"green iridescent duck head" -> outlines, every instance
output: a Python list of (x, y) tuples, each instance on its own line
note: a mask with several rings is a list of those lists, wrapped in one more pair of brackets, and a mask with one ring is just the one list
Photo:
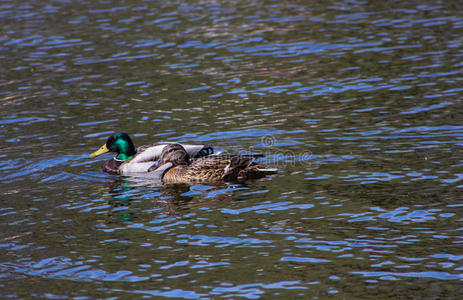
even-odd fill
[(134, 145), (130, 137), (125, 133), (119, 132), (121, 133), (116, 133), (112, 135), (107, 139), (106, 143), (102, 146), (96, 151), (89, 156), (92, 158), (108, 152), (112, 152), (117, 153), (116, 159), (124, 161), (130, 159), (136, 154), (136, 150)]

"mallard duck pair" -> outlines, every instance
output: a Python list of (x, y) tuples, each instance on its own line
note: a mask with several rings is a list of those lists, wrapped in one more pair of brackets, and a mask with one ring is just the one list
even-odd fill
[(105, 162), (102, 168), (105, 172), (122, 175), (143, 173), (149, 176), (159, 176), (163, 183), (219, 182), (232, 181), (240, 181), (253, 178), (259, 178), (276, 171), (275, 169), (268, 169), (253, 162), (264, 155), (239, 155), (213, 154), (213, 148), (209, 145), (165, 144), (155, 144), (147, 145), (136, 148), (128, 135), (124, 133), (117, 133), (110, 136), (104, 145), (90, 155), (90, 158), (109, 152), (117, 153), (117, 155)]

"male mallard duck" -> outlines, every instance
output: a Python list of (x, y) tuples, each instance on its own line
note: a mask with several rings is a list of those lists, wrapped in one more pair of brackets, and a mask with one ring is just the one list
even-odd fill
[[(130, 137), (125, 133), (115, 133), (108, 138), (105, 144), (89, 156), (92, 158), (108, 152), (112, 152), (117, 153), (117, 155), (105, 162), (102, 168), (103, 171), (114, 174), (146, 173), (150, 167), (154, 165), (157, 167), (159, 163), (162, 151), (166, 146), (166, 144), (154, 144), (141, 146), (136, 149)], [(182, 145), (186, 150), (189, 157), (195, 158), (211, 154), (214, 151), (210, 145)]]
[(162, 151), (159, 165), (155, 165), (148, 171), (162, 170), (162, 183), (170, 183), (213, 182), (236, 181), (240, 181), (248, 179), (264, 177), (267, 174), (276, 172), (276, 169), (267, 169), (262, 166), (255, 163), (255, 159), (264, 155), (230, 155), (224, 154), (210, 155), (197, 158), (191, 161), (188, 152), (181, 144), (168, 144)]

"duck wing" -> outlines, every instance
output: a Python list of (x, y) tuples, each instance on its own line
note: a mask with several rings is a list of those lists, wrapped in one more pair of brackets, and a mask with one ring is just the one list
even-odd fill
[(163, 148), (167, 145), (163, 144), (152, 144), (150, 145), (146, 145), (138, 147), (136, 155), (131, 159), (131, 163), (135, 163), (152, 162), (156, 161), (160, 158)]
[(167, 171), (173, 167), (173, 164), (169, 162), (170, 163), (166, 163), (158, 167), (154, 170), (150, 172), (146, 175), (146, 178), (148, 178), (154, 182), (157, 183), (163, 183), (163, 179), (164, 175)]
[[(141, 146), (137, 148), (137, 154), (132, 158), (131, 163), (140, 163), (152, 161), (153, 162), (159, 160), (161, 155), (162, 151), (167, 144), (153, 144)], [(203, 145), (199, 145), (181, 144), (185, 149), (191, 158), (195, 158), (202, 157), (209, 155), (213, 153), (213, 149), (212, 145), (208, 144)]]
[(236, 180), (240, 171), (255, 165), (254, 161), (258, 158), (264, 155), (234, 155), (220, 154), (218, 155), (211, 155), (195, 159), (190, 165), (187, 172), (188, 176), (201, 178), (207, 181), (208, 180), (217, 181), (222, 180), (229, 181)]
[(252, 156), (244, 156), (238, 155), (230, 158), (229, 162), (225, 168), (224, 169), (224, 175), (223, 173), (222, 179), (226, 181), (235, 180), (238, 178), (238, 174), (239, 174), (241, 170), (243, 170), (247, 168), (253, 163), (256, 158)]
[(264, 157), (264, 155), (260, 154), (239, 155), (229, 154), (220, 154), (214, 155), (214, 154), (192, 160), (191, 166), (197, 167), (212, 168), (225, 168), (229, 164), (232, 159), (235, 161), (238, 159), (246, 160), (251, 164), (258, 158)]

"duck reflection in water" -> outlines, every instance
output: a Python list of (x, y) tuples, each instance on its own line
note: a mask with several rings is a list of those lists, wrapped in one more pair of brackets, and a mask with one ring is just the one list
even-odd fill
[[(150, 212), (157, 211), (172, 216), (185, 214), (191, 209), (206, 206), (213, 202), (228, 201), (232, 199), (235, 188), (230, 188), (230, 185), (205, 185), (197, 186), (181, 183), (158, 186), (141, 184), (147, 182), (138, 178), (130, 176), (124, 176), (108, 184), (107, 187), (109, 190), (105, 198), (107, 203), (112, 207), (108, 209), (107, 216), (111, 218), (110, 222), (118, 222), (133, 221), (138, 217), (146, 213), (145, 209)], [(143, 195), (141, 201), (136, 202), (134, 208), (133, 202), (141, 199), (140, 194), (149, 193), (148, 195)], [(245, 184), (239, 184), (244, 188)]]

